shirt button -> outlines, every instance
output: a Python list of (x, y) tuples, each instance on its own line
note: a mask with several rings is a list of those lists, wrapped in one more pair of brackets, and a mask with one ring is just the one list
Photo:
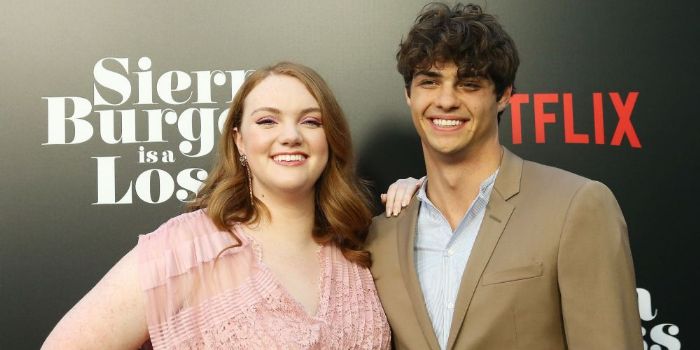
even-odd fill
[(449, 308), (447, 309), (454, 309), (454, 304), (452, 303), (448, 303), (447, 307)]
[(455, 251), (454, 252), (454, 248), (453, 250), (452, 248), (448, 250), (448, 255), (451, 256), (453, 255)]

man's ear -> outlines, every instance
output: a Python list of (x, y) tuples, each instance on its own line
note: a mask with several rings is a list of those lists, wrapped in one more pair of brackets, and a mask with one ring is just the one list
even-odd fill
[(508, 105), (511, 97), (512, 91), (512, 85), (506, 88), (498, 102), (498, 111), (499, 113), (503, 111)]
[(404, 94), (406, 101), (407, 104), (410, 108), (411, 103), (410, 100), (410, 96), (409, 87), (406, 87), (404, 90)]
[(244, 150), (241, 134), (238, 128), (234, 126), (232, 136), (233, 138), (239, 153), (240, 155), (246, 154)]

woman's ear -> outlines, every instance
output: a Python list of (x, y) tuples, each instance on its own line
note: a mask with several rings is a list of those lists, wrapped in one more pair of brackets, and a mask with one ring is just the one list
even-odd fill
[(232, 136), (234, 139), (234, 141), (240, 155), (246, 154), (243, 145), (241, 134), (238, 128), (234, 126)]

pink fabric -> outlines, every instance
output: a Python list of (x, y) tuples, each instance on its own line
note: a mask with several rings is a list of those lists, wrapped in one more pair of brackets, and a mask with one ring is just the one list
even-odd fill
[(233, 228), (243, 245), (227, 250), (216, 259), (217, 254), (235, 242), (228, 232), (218, 230), (202, 210), (174, 217), (150, 234), (140, 236), (137, 247), (140, 269), (140, 282), (145, 294), (148, 326), (153, 349), (389, 349), (390, 332), (386, 317), (379, 302), (372, 278), (368, 270), (346, 260), (338, 248), (332, 245), (322, 246), (319, 251), (321, 274), (319, 285), (321, 297), (316, 315), (310, 316), (297, 301), (293, 299), (263, 263), (259, 245), (239, 227)]

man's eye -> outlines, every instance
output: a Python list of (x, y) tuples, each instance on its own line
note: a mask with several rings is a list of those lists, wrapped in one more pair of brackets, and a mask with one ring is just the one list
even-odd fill
[(421, 81), (420, 81), (419, 85), (426, 86), (434, 85), (438, 83), (434, 80), (423, 80)]
[(476, 82), (464, 82), (460, 83), (460, 86), (470, 89), (476, 89), (480, 88), (480, 85)]

